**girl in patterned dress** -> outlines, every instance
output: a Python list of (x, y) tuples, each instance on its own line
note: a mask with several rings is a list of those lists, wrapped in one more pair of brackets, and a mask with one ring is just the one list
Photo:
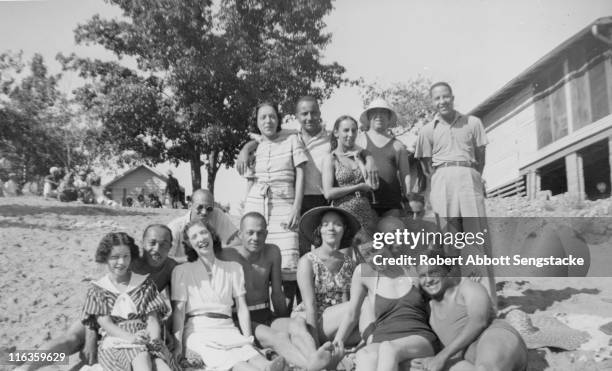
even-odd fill
[(358, 238), (363, 242), (370, 241), (378, 218), (370, 205), (369, 195), (373, 188), (365, 179), (365, 164), (361, 157), (362, 149), (354, 143), (357, 137), (358, 125), (356, 120), (350, 116), (344, 115), (335, 120), (330, 144), (332, 152), (324, 161), (322, 174), (323, 188), (325, 197), (332, 202), (332, 205), (346, 210), (357, 218), (363, 229), (358, 234)]
[(101, 330), (102, 338), (98, 346), (98, 361), (105, 371), (155, 370), (162, 371), (170, 371), (171, 355), (161, 340), (161, 327), (159, 318), (166, 314), (168, 310), (155, 285), (146, 275), (140, 275), (132, 272), (130, 266), (132, 261), (138, 257), (140, 251), (132, 238), (124, 232), (105, 234), (96, 250), (95, 261), (107, 265), (108, 273), (100, 279), (91, 283), (82, 312), (82, 321), (84, 325)]

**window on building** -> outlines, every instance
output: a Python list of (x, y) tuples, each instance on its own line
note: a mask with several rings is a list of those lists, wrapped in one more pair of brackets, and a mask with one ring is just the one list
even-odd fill
[(534, 94), (543, 94), (543, 96), (535, 102), (535, 107), (538, 148), (542, 148), (551, 143), (567, 135), (568, 129), (567, 104), (563, 84), (560, 84), (563, 78), (563, 63), (555, 65), (555, 67), (540, 75), (534, 86)]

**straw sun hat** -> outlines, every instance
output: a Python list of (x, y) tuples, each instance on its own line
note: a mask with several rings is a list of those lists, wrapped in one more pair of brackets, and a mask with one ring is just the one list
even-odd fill
[(504, 319), (511, 324), (521, 335), (526, 344), (528, 349), (535, 349), (545, 347), (552, 347), (567, 350), (575, 350), (585, 342), (590, 339), (590, 335), (586, 332), (574, 329), (566, 325), (557, 319), (549, 315), (535, 315), (531, 317), (521, 310), (511, 310)]
[(368, 114), (371, 110), (379, 108), (388, 110), (390, 113), (390, 122), (393, 126), (397, 121), (397, 115), (393, 108), (384, 99), (380, 98), (376, 98), (371, 101), (366, 109), (361, 113), (359, 120), (364, 126), (369, 126), (370, 122), (368, 118)]
[(338, 214), (342, 217), (345, 223), (345, 228), (344, 235), (349, 236), (351, 241), (361, 227), (359, 222), (353, 215), (342, 209), (330, 206), (324, 206), (320, 207), (316, 207), (306, 212), (302, 217), (299, 224), (299, 232), (312, 244), (315, 238), (314, 234), (315, 230), (320, 224), (324, 214), (330, 211), (336, 212)]

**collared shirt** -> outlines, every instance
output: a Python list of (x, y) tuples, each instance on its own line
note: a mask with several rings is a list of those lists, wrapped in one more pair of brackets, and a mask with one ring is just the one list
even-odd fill
[[(215, 229), (221, 240), (223, 246), (227, 245), (232, 238), (238, 233), (238, 228), (233, 223), (228, 215), (220, 209), (215, 207), (211, 213), (208, 216), (207, 220), (211, 227)], [(172, 232), (173, 241), (169, 256), (176, 258), (179, 258), (185, 256), (183, 245), (183, 229), (191, 220), (191, 210), (189, 210), (186, 215), (176, 218), (167, 224)]]
[(307, 151), (308, 161), (305, 165), (304, 170), (304, 195), (322, 195), (322, 175), (323, 161), (329, 154), (331, 150), (330, 143), (330, 134), (323, 128), (318, 134), (306, 141), (301, 132), (297, 133), (298, 138), (304, 145)]
[(442, 163), (452, 161), (465, 161), (475, 163), (475, 149), (488, 144), (485, 130), (481, 120), (473, 116), (469, 116), (456, 112), (455, 120), (451, 123), (446, 122), (438, 113), (433, 121), (424, 126), (420, 131), (415, 153), (415, 158), (423, 158), (432, 157), (432, 164), (434, 167)]
[(233, 299), (246, 295), (244, 273), (241, 265), (235, 262), (224, 261), (216, 259), (210, 268), (211, 274), (207, 274), (208, 270), (199, 257), (196, 261), (179, 265), (173, 271), (171, 281), (171, 300), (186, 302), (185, 311), (187, 315), (196, 312), (207, 312), (220, 313), (231, 317), (231, 308), (233, 304)]

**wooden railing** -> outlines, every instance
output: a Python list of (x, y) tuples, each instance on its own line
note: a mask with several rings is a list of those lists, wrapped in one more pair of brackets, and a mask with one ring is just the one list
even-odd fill
[(500, 197), (519, 196), (524, 197), (527, 195), (525, 182), (524, 177), (521, 177), (487, 191), (487, 198)]

